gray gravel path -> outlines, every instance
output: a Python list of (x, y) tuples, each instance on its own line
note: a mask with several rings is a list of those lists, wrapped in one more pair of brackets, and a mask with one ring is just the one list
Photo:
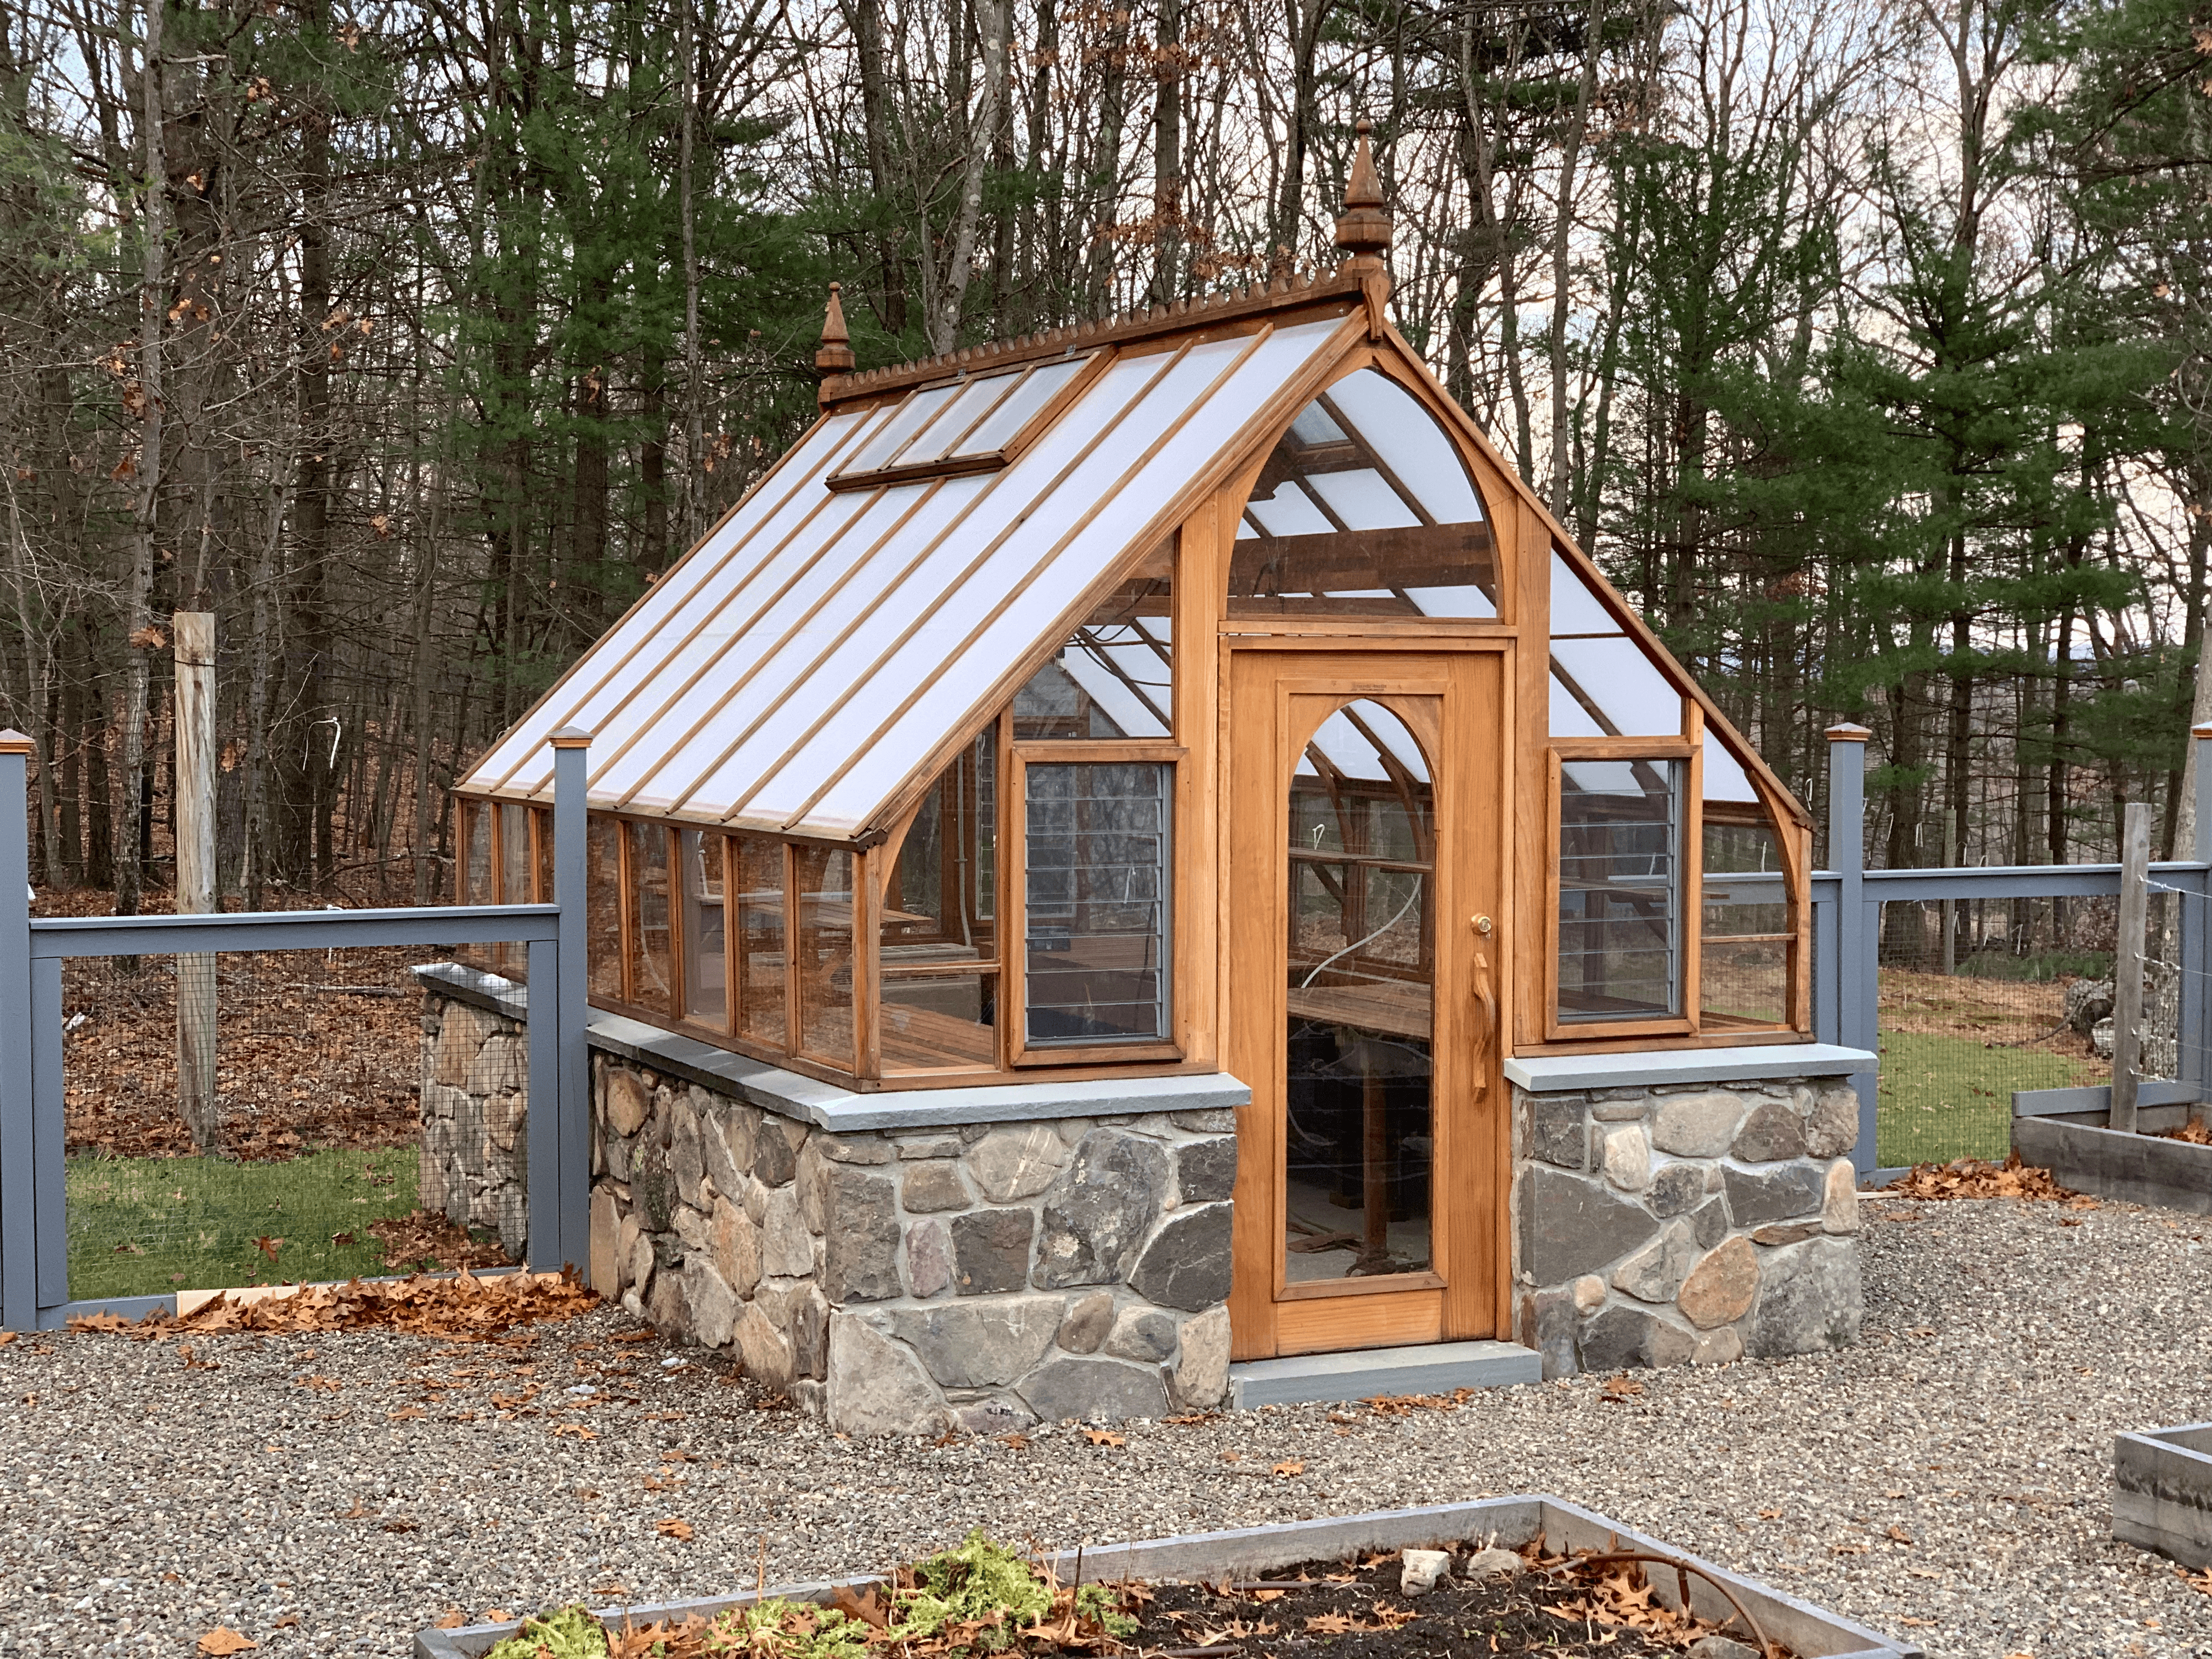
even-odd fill
[[(525, 1346), (459, 1347), (372, 1334), (200, 1340), (188, 1367), (178, 1345), (73, 1334), (0, 1346), (0, 1397), (21, 1402), (0, 1425), (0, 1655), (189, 1654), (201, 1632), (226, 1623), (259, 1642), (261, 1656), (406, 1653), (410, 1633), (450, 1607), (518, 1610), (622, 1584), (640, 1599), (701, 1594), (755, 1577), (763, 1542), (769, 1581), (858, 1571), (950, 1542), (972, 1522), (1060, 1545), (1530, 1490), (1558, 1493), (1950, 1656), (2166, 1659), (2212, 1656), (2212, 1597), (2187, 1588), (2169, 1565), (2107, 1539), (2109, 1439), (2117, 1430), (2212, 1418), (2212, 1223), (2114, 1207), (2081, 1214), (2002, 1201), (1868, 1205), (1869, 1331), (1863, 1346), (1834, 1357), (1643, 1375), (1641, 1395), (1608, 1402), (1597, 1378), (1481, 1395), (1462, 1410), (1396, 1416), (1317, 1407), (1228, 1414), (1201, 1425), (1133, 1425), (1117, 1447), (1060, 1428), (1034, 1433), (1028, 1446), (842, 1441), (786, 1411), (765, 1411), (712, 1359), (610, 1340), (630, 1322), (613, 1315), (544, 1330)], [(694, 1529), (688, 1542), (655, 1530), (672, 1516)]]

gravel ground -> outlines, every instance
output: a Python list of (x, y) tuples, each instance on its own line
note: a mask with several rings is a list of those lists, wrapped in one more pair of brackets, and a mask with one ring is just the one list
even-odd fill
[[(1124, 1445), (1098, 1445), (1065, 1426), (1033, 1432), (1027, 1445), (842, 1441), (729, 1380), (719, 1360), (611, 1339), (630, 1322), (601, 1314), (511, 1346), (458, 1346), (374, 1334), (200, 1339), (188, 1364), (179, 1344), (76, 1334), (0, 1346), (0, 1391), (21, 1402), (0, 1427), (0, 1654), (190, 1653), (199, 1634), (225, 1624), (258, 1641), (260, 1656), (407, 1653), (410, 1633), (456, 1606), (474, 1616), (625, 1587), (639, 1600), (708, 1593), (765, 1571), (769, 1582), (863, 1570), (953, 1541), (970, 1524), (1062, 1545), (1533, 1490), (1559, 1494), (1948, 1656), (2173, 1659), (2212, 1655), (2212, 1597), (2185, 1586), (2170, 1564), (2109, 1540), (2108, 1457), (2115, 1431), (2212, 1418), (2212, 1330), (2202, 1316), (2212, 1276), (2212, 1224), (2115, 1206), (2070, 1216), (2052, 1206), (1996, 1201), (1868, 1205), (1868, 1334), (1860, 1347), (1837, 1356), (1642, 1375), (1642, 1395), (1608, 1401), (1594, 1377), (1480, 1395), (1458, 1411), (1308, 1407), (1226, 1414), (1199, 1425), (1129, 1425)], [(669, 1517), (689, 1523), (688, 1542), (656, 1530)]]

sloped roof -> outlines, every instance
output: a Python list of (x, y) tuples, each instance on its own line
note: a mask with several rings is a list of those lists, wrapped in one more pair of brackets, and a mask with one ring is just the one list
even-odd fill
[[(1293, 399), (1336, 359), (1358, 298), (1356, 288), (1327, 308), (1246, 319), (1246, 331), (1209, 338), (1205, 318), (1162, 313), (1107, 342), (1078, 331), (1010, 351), (920, 365), (891, 377), (848, 377), (842, 393), (903, 392), (863, 408), (833, 408), (724, 521), (656, 584), (483, 758), (461, 787), (511, 797), (550, 799), (550, 734), (570, 725), (591, 732), (589, 805), (842, 839), (864, 832), (939, 745), (954, 738), (1004, 674), (1065, 625), (1086, 592), (1123, 554), (1170, 529), (1185, 503), (1248, 447), (1255, 422), (1295, 413)], [(1057, 395), (1067, 399), (1003, 466), (995, 455)]]

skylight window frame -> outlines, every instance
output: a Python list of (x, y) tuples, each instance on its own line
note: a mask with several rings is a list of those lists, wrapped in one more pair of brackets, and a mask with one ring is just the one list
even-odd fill
[[(861, 471), (839, 471), (823, 480), (825, 489), (836, 493), (876, 489), (920, 480), (955, 477), (997, 471), (1009, 466), (1050, 428), (1070, 404), (1080, 398), (1119, 354), (1110, 349), (1094, 349), (1083, 354), (1040, 359), (1000, 373), (971, 370), (904, 392), (899, 404), (949, 386), (954, 390), (947, 409), (973, 384), (1000, 377), (1014, 382), (1002, 396), (986, 405), (945, 445), (945, 453), (938, 459), (907, 461), (899, 459), (943, 416), (944, 410), (931, 416), (893, 454), (889, 463)], [(1076, 363), (1075, 372), (997, 449), (963, 455), (954, 453), (1035, 374), (1070, 361)]]

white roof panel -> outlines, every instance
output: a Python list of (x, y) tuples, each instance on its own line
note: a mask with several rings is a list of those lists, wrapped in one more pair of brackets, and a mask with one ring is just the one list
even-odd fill
[[(1164, 517), (1249, 437), (1253, 419), (1322, 363), (1346, 319), (1334, 319), (1118, 358), (1097, 375), (1010, 465), (996, 471), (832, 492), (824, 481), (890, 450), (928, 413), (943, 413), (983, 371), (940, 398), (933, 389), (819, 422), (759, 488), (609, 631), (473, 771), (464, 787), (544, 796), (551, 791), (550, 732), (572, 724), (592, 732), (590, 804), (842, 837), (862, 830), (1012, 669), (1066, 629), (1085, 593), (1131, 549), (1159, 535)], [(1077, 373), (1080, 356), (1038, 365), (1009, 403), (1036, 405)]]

